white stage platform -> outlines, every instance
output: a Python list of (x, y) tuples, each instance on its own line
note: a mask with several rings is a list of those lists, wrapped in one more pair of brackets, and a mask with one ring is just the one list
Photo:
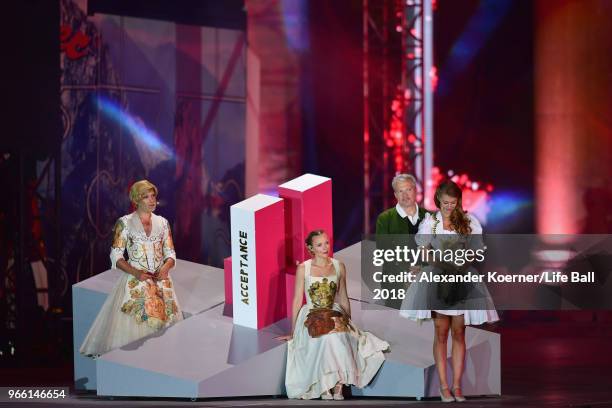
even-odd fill
[[(174, 397), (197, 398), (284, 395), (286, 344), (276, 341), (275, 337), (288, 331), (290, 322), (286, 319), (259, 331), (233, 325), (231, 317), (223, 316), (223, 270), (179, 260), (173, 274), (177, 294), (187, 318), (166, 330), (110, 352), (95, 361), (78, 355), (78, 349), (96, 314), (120, 272), (108, 271), (73, 286), (75, 369), (75, 384), (78, 389), (97, 389), (98, 395), (111, 396)], [(433, 328), (431, 321), (420, 324), (400, 317), (398, 311), (380, 306), (375, 310), (368, 310), (361, 299), (360, 266), (360, 243), (338, 252), (335, 257), (346, 263), (349, 278), (348, 286), (353, 318), (356, 324), (390, 342), (391, 349), (383, 366), (371, 384), (363, 389), (352, 388), (352, 395), (402, 397), (425, 397), (438, 395), (438, 382), (432, 355)], [(466, 333), (467, 353), (463, 387), (464, 395), (497, 395), (501, 394), (500, 338), (498, 334), (468, 326)]]
[[(73, 345), (75, 377), (75, 389), (80, 390), (93, 390), (97, 389), (96, 376), (96, 365), (93, 359), (85, 357), (79, 354), (78, 350), (107, 296), (112, 289), (122, 272), (117, 270), (109, 270), (78, 283), (72, 286), (73, 310)], [(175, 288), (185, 319), (216, 306), (222, 305), (224, 301), (224, 294), (223, 271), (218, 268), (211, 267), (182, 260), (178, 260), (175, 268), (172, 273)]]

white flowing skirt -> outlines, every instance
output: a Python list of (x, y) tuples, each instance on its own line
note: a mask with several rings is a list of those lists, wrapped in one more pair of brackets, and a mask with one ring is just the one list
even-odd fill
[[(113, 349), (118, 348), (156, 332), (160, 327), (156, 328), (143, 322), (138, 322), (133, 315), (123, 312), (121, 309), (126, 299), (129, 299), (129, 292), (128, 281), (132, 276), (126, 273), (122, 273), (119, 279), (109, 294), (79, 350), (81, 354), (95, 357), (103, 354)], [(182, 320), (182, 313), (175, 295), (174, 297), (178, 310), (175, 321)]]
[[(365, 387), (372, 379), (379, 370), (385, 359), (383, 352), (389, 348), (389, 344), (368, 332), (361, 331), (351, 322), (352, 329), (347, 332), (329, 333), (316, 338), (311, 338), (304, 324), (310, 310), (306, 304), (299, 312), (294, 331), (293, 339), (288, 342), (288, 349), (286, 375), (285, 383), (288, 397), (292, 398), (311, 399), (320, 397), (322, 393), (332, 388), (338, 383), (356, 386), (360, 388)], [(339, 311), (343, 310), (335, 303), (333, 309)]]
[[(498, 321), (499, 317), (495, 309), (493, 301), (487, 288), (483, 283), (474, 283), (473, 290), (477, 291), (480, 295), (456, 304), (457, 307), (450, 310), (433, 310), (437, 313), (450, 316), (463, 315), (464, 319), (465, 325), (479, 325), (485, 323)], [(423, 309), (423, 306), (430, 304), (431, 299), (436, 296), (437, 287), (435, 283), (420, 282), (417, 278), (417, 282), (411, 283), (406, 292), (406, 296), (401, 305), (400, 316), (413, 320), (418, 321), (432, 318), (432, 310)], [(465, 309), (460, 306), (466, 307)]]

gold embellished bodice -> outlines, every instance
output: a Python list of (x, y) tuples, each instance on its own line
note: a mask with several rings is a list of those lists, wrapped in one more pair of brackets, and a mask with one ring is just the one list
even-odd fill
[(310, 276), (310, 270), (311, 266), (310, 261), (307, 261), (305, 267), (306, 268), (305, 281), (307, 303), (310, 308), (323, 309), (331, 309), (334, 303), (335, 297), (338, 287), (338, 267), (336, 264), (337, 260), (332, 260), (335, 273), (331, 275), (322, 277)]
[(333, 305), (337, 288), (337, 284), (335, 281), (335, 275), (328, 277), (311, 277), (311, 283), (308, 289), (308, 295), (312, 308), (331, 308)]

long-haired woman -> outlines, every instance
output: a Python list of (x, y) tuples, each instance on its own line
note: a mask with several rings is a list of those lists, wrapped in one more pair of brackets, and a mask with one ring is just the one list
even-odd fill
[[(465, 401), (461, 388), (461, 382), (464, 366), (466, 348), (465, 339), (465, 325), (478, 325), (499, 320), (487, 289), (483, 284), (449, 283), (431, 283), (421, 284), (420, 277), (408, 289), (402, 308), (401, 315), (414, 320), (434, 319), (434, 330), (433, 353), (440, 383), (440, 395), (443, 402)], [(472, 215), (465, 212), (462, 206), (462, 191), (457, 184), (449, 180), (440, 184), (436, 190), (434, 200), (438, 210), (435, 214), (428, 214), (421, 224), (415, 238), (418, 245), (424, 249), (445, 250), (475, 249), (482, 248), (482, 228), (480, 222)], [(468, 265), (459, 266), (433, 259), (429, 261), (420, 273), (449, 273), (460, 274), (466, 272)], [(452, 386), (449, 387), (447, 376), (447, 342), (450, 331), (452, 341), (451, 352), (452, 378)], [(440, 310), (429, 310), (424, 307), (433, 307), (439, 304)]]

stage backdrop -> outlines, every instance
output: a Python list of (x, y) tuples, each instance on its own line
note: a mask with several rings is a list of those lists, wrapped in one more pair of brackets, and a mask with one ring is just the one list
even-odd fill
[[(170, 22), (98, 14), (87, 17), (86, 1), (62, 0), (61, 5), (61, 104), (64, 128), (62, 151), (62, 253), (54, 254), (64, 272), (65, 292), (72, 284), (109, 268), (110, 231), (118, 217), (131, 211), (127, 189), (136, 180), (147, 178), (158, 186), (160, 203), (157, 212), (170, 220), (179, 258), (221, 267), (223, 258), (230, 255), (229, 230), (229, 205), (244, 199), (246, 56), (245, 34), (241, 31), (181, 25)], [(52, 174), (39, 186), (39, 193), (44, 196), (53, 195), (52, 178)], [(38, 173), (45, 171), (43, 162)]]

